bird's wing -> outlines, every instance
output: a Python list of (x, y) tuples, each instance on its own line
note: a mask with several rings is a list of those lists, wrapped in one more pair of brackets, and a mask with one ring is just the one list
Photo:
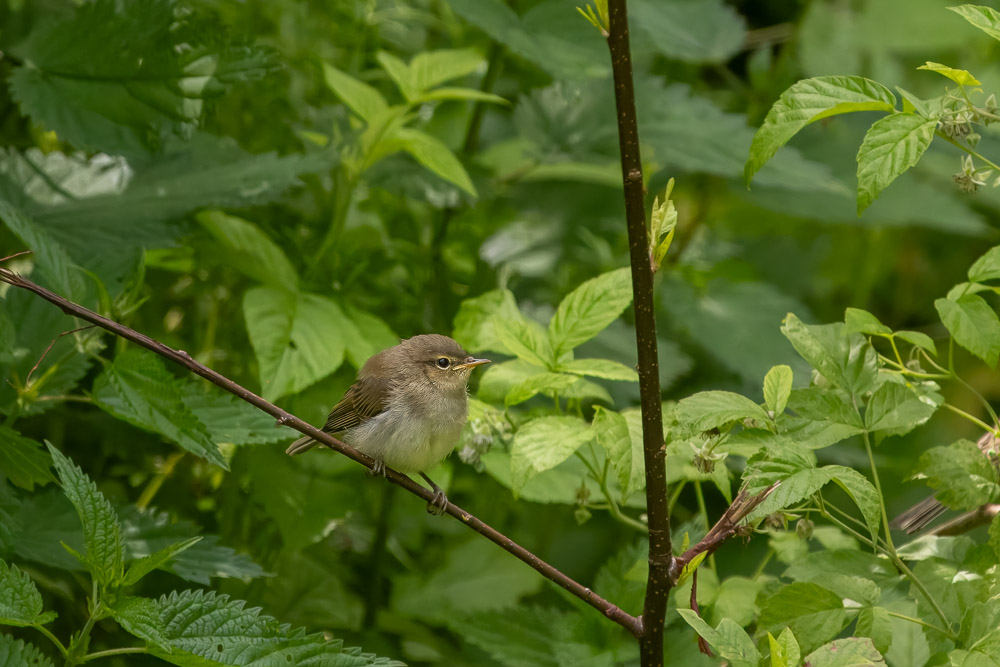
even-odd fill
[(358, 426), (375, 416), (384, 410), (390, 387), (389, 381), (383, 378), (369, 377), (358, 381), (346, 392), (344, 396), (332, 409), (322, 430), (329, 433), (334, 433)]

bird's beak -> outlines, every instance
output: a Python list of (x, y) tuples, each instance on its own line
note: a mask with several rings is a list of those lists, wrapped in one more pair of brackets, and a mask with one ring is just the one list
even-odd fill
[(473, 368), (478, 366), (491, 363), (491, 360), (487, 359), (482, 359), (470, 357), (463, 363), (453, 367), (458, 370), (469, 368)]

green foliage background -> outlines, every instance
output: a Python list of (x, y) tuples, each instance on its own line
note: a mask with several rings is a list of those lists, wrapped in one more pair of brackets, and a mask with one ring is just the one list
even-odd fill
[[(4, 265), (192, 356), (318, 425), (367, 357), (403, 337), (430, 331), (449, 333), (495, 362), (474, 387), (473, 422), (456, 454), (432, 473), (451, 499), (633, 614), (639, 612), (644, 579), (639, 456), (631, 457), (638, 395), (627, 278), (627, 254), (609, 62), (604, 41), (568, 0), (430, 0), (62, 2), (9, 0), (0, 7), (0, 255), (34, 249)], [(25, 292), (0, 290), (0, 548), (6, 582), (34, 581), (14, 626), (43, 624), (65, 641), (87, 622), (91, 572), (110, 610), (91, 632), (91, 653), (146, 641), (152, 655), (107, 656), (105, 664), (182, 664), (201, 648), (147, 629), (141, 616), (202, 608), (273, 638), (330, 656), (315, 664), (369, 664), (373, 654), (417, 664), (603, 665), (636, 662), (635, 642), (623, 632), (457, 522), (426, 516), (421, 504), (326, 451), (290, 460), (282, 451), (294, 434), (210, 386), (96, 330), (78, 331), (60, 311)], [(809, 384), (810, 366), (780, 329), (787, 312), (808, 323), (839, 321), (848, 306), (872, 312), (887, 326), (947, 339), (934, 304), (996, 240), (1000, 190), (961, 194), (951, 184), (960, 154), (939, 141), (858, 218), (853, 161), (872, 112), (809, 125), (744, 186), (743, 167), (755, 130), (780, 92), (803, 77), (853, 73), (930, 98), (941, 93), (944, 78), (915, 69), (930, 59), (974, 71), (986, 90), (998, 90), (997, 43), (933, 0), (774, 2), (631, 0), (640, 135), (650, 198), (676, 178), (677, 234), (655, 282), (664, 400), (680, 399), (702, 390), (731, 390), (763, 403), (762, 381), (773, 365), (787, 364), (798, 390)], [(785, 572), (807, 552), (834, 553), (829, 568), (879, 567), (842, 554), (853, 538), (825, 525), (808, 542), (785, 530), (725, 545), (702, 571), (702, 618), (773, 632), (792, 626), (805, 653), (832, 638), (783, 618), (788, 600), (826, 601), (811, 572)], [(686, 443), (667, 458), (677, 544), (698, 539), (726, 506), (745, 464), (738, 449), (712, 473), (701, 472)], [(890, 514), (927, 491), (905, 482), (925, 449), (981, 435), (968, 421), (940, 410), (926, 426), (882, 444), (875, 453)], [(891, 665), (938, 664), (938, 644), (870, 604), (866, 637), (893, 635), (892, 647), (876, 644)], [(80, 496), (118, 540), (109, 552), (58, 489), (44, 440), (77, 465), (101, 494)], [(698, 653), (691, 628), (673, 610), (687, 606), (690, 584), (674, 592), (666, 648), (674, 664), (716, 664)], [(869, 460), (858, 437), (817, 452), (819, 463), (851, 492), (850, 467), (867, 473)], [(997, 397), (996, 339), (979, 353), (989, 366), (956, 347), (956, 368), (987, 400)], [(187, 546), (123, 590), (127, 564), (180, 543)], [(31, 650), (13, 639), (56, 650), (28, 626), (3, 637), (11, 666)], [(973, 395), (951, 384), (941, 389), (948, 402), (987, 421)], [(589, 447), (589, 460), (550, 453), (551, 442)], [(324, 632), (366, 652), (343, 651), (295, 628)], [(80, 563), (59, 542), (82, 554), (117, 553), (110, 561)], [(997, 140), (984, 131), (980, 151), (997, 156)], [(586, 467), (608, 463), (601, 485)], [(234, 599), (268, 616), (254, 621)]]

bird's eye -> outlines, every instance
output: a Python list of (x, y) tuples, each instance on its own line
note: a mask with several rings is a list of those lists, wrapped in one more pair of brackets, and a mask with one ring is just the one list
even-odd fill
[(437, 366), (442, 369), (448, 369), (451, 363), (449, 359), (445, 357), (441, 357), (437, 359)]

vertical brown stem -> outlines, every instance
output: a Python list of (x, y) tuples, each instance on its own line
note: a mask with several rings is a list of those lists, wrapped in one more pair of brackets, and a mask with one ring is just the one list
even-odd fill
[(672, 550), (666, 492), (664, 449), (656, 335), (653, 301), (653, 276), (649, 262), (644, 200), (644, 190), (632, 74), (626, 0), (609, 0), (609, 30), (608, 41), (612, 64), (620, 147), (634, 299), (646, 483), (646, 495), (649, 530), (649, 569), (640, 640), (641, 664), (645, 667), (663, 665), (663, 633), (668, 595), (671, 587)]

